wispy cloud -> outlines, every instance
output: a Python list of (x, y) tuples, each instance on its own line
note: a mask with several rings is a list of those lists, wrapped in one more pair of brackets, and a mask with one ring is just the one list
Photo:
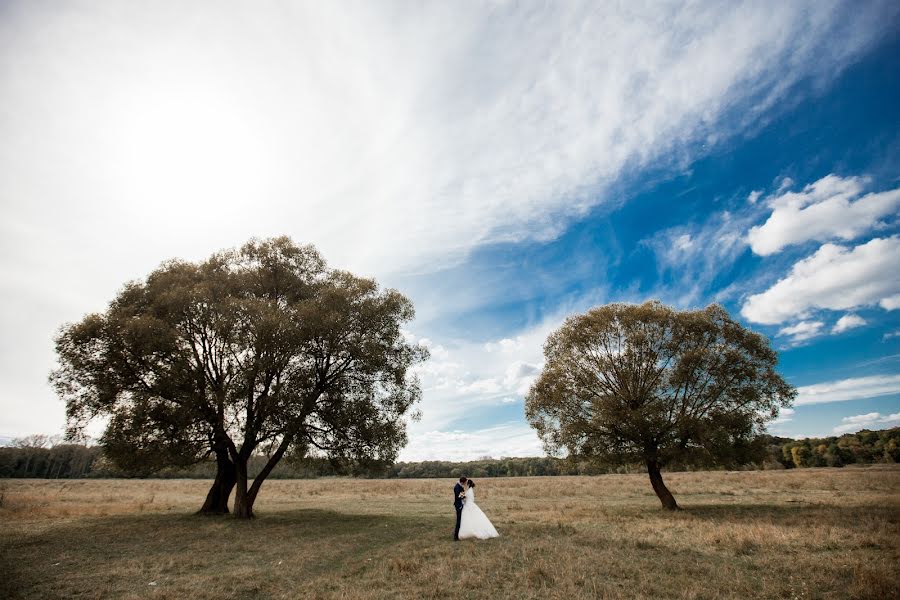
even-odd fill
[(735, 214), (725, 211), (711, 216), (703, 223), (678, 226), (658, 232), (643, 242), (653, 250), (661, 273), (674, 279), (674, 288), (682, 291), (678, 304), (689, 305), (701, 298), (718, 275), (729, 268), (747, 247), (744, 234), (754, 215), (747, 213)]
[[(684, 164), (753, 126), (802, 82), (827, 83), (888, 32), (895, 9), (891, 3), (759, 2), (740, 4), (581, 3), (509, 4), (474, 10), (465, 3), (307, 3), (223, 5), (214, 2), (53, 4), (6, 2), (0, 26), (0, 195), (3, 199), (0, 326), (4, 332), (0, 386), (4, 417), (18, 429), (45, 430), (49, 419), (62, 424), (62, 409), (44, 381), (52, 359), (49, 340), (59, 324), (103, 307), (123, 282), (146, 273), (167, 257), (197, 259), (256, 235), (290, 234), (299, 241), (316, 243), (334, 265), (385, 278), (404, 273), (434, 272), (464, 261), (474, 249), (493, 243), (552, 239), (594, 206), (610, 201), (609, 186), (649, 166), (663, 170)], [(486, 377), (506, 382), (506, 370)]]
[(839, 380), (798, 387), (798, 395), (794, 405), (806, 405), (845, 401), (871, 398), (893, 394), (900, 394), (900, 375), (877, 375)]
[(796, 345), (809, 340), (821, 334), (824, 323), (820, 321), (803, 321), (791, 326), (782, 328), (778, 332), (778, 336), (788, 336), (791, 343)]
[[(2, 122), (4, 168), (18, 176), (2, 178), (6, 198), (16, 198), (17, 226), (62, 224), (63, 237), (44, 240), (56, 249), (84, 236), (84, 227), (108, 226), (102, 244), (141, 245), (122, 254), (132, 277), (135, 258), (155, 262), (170, 255), (193, 256), (245, 239), (248, 225), (246, 208), (251, 198), (254, 233), (286, 232), (318, 244), (339, 264), (368, 271), (432, 268), (463, 258), (472, 247), (491, 242), (551, 238), (594, 203), (605, 201), (605, 185), (646, 164), (682, 163), (750, 123), (803, 78), (830, 77), (881, 35), (882, 6), (848, 10), (837, 3), (778, 3), (662, 5), (648, 2), (619, 7), (591, 3), (468, 10), (464, 5), (355, 5), (352, 11), (337, 3), (302, 4), (275, 13), (232, 6), (226, 15), (217, 4), (151, 5), (114, 10), (86, 6), (48, 10), (25, 3), (5, 18), (3, 98), (16, 119)], [(77, 258), (97, 258), (106, 248), (90, 244), (77, 248)], [(44, 178), (41, 165), (54, 164), (54, 178)], [(149, 231), (167, 230), (165, 246)]]

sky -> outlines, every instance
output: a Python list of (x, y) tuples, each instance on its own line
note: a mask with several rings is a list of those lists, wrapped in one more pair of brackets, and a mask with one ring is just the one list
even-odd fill
[(198, 260), (252, 238), (285, 234), (318, 247), (332, 266), (369, 276), (410, 296), (418, 313), (406, 336), (431, 350), (431, 359), (417, 370), (423, 385), (420, 421), (411, 423), (403, 460), (541, 455), (543, 448), (524, 418), (524, 396), (542, 366), (542, 343), (567, 317), (604, 303), (657, 299), (683, 309), (719, 302), (746, 326), (769, 337), (780, 353), (780, 372), (799, 389), (796, 403), (768, 427), (771, 433), (790, 437), (821, 436), (900, 425), (900, 4), (891, 1), (615, 2), (56, 2), (0, 1), (0, 439), (62, 432), (66, 412), (46, 380), (54, 365), (53, 338), (61, 325), (103, 309), (125, 282), (144, 276), (166, 259)]

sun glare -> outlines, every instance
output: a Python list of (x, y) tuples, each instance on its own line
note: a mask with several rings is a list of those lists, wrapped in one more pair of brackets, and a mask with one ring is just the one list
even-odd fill
[(196, 87), (164, 88), (152, 85), (153, 92), (136, 94), (122, 106), (120, 124), (114, 134), (122, 154), (113, 159), (120, 162), (120, 179), (127, 185), (137, 207), (149, 200), (157, 211), (161, 207), (196, 216), (207, 213), (210, 203), (219, 206), (243, 200), (259, 183), (264, 170), (264, 151), (258, 135), (237, 102), (224, 94)]

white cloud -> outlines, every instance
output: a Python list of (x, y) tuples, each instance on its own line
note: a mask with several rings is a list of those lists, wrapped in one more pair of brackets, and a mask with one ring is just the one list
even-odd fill
[(832, 329), (832, 333), (840, 333), (848, 330), (866, 325), (865, 319), (854, 314), (846, 314), (838, 319), (838, 320)]
[(846, 417), (842, 419), (842, 424), (832, 429), (835, 434), (853, 433), (864, 429), (877, 429), (893, 427), (900, 424), (900, 413), (896, 413), (888, 415), (883, 415), (877, 412), (874, 412), (865, 414)]
[(677, 236), (674, 240), (674, 248), (678, 251), (684, 252), (685, 251), (689, 251), (695, 245), (691, 235), (689, 234), (684, 234)]
[[(369, 271), (433, 268), (459, 259), (481, 243), (555, 237), (569, 220), (605, 198), (602, 190), (624, 171), (661, 160), (681, 164), (699, 145), (709, 145), (752, 122), (802, 78), (832, 76), (880, 36), (880, 9), (845, 11), (840, 6), (817, 3), (815, 12), (798, 3), (662, 6), (655, 2), (631, 3), (625, 8), (587, 2), (473, 11), (462, 5), (354, 5), (353, 11), (338, 3), (310, 3), (275, 11), (205, 3), (142, 6), (114, 11), (98, 6), (10, 11), (4, 17), (2, 98), (13, 118), (2, 122), (3, 197), (15, 199), (16, 218), (3, 233), (26, 241), (24, 229), (62, 229), (66, 236), (47, 235), (48, 250), (66, 247), (80, 258), (96, 259), (113, 239), (129, 249), (121, 258), (126, 277), (173, 254), (192, 257), (243, 241), (249, 233), (287, 232), (318, 244), (338, 264)], [(106, 235), (83, 246), (85, 228), (108, 224)], [(42, 169), (53, 164), (52, 179)]]
[(677, 287), (683, 291), (682, 297), (675, 300), (678, 305), (690, 305), (702, 295), (720, 272), (729, 268), (745, 249), (747, 244), (742, 235), (750, 221), (750, 215), (738, 215), (725, 211), (714, 215), (702, 224), (680, 226), (660, 231), (642, 242), (654, 251), (659, 269), (663, 275), (669, 275), (676, 279)]
[(889, 332), (885, 333), (882, 338), (883, 341), (896, 337), (900, 337), (900, 330), (895, 330), (897, 331)]
[(747, 201), (751, 204), (756, 204), (756, 203), (761, 196), (763, 192), (756, 190), (751, 192), (748, 196)]
[(432, 358), (438, 361), (446, 361), (449, 357), (448, 351), (442, 346), (433, 342), (428, 338), (422, 338), (418, 340), (418, 344), (428, 349)]
[(551, 239), (596, 203), (606, 202), (608, 185), (645, 167), (676, 167), (758, 122), (801, 81), (828, 82), (890, 30), (889, 5), (846, 6), (830, 2), (661, 5), (650, 1), (621, 4), (593, 3), (506, 4), (475, 11), (466, 3), (288, 3), (277, 7), (213, 3), (6, 3), (0, 25), (0, 152), (1, 328), (0, 395), (5, 422), (26, 432), (63, 424), (62, 408), (46, 384), (54, 330), (62, 323), (103, 307), (123, 282), (143, 275), (167, 258), (197, 259), (255, 236), (286, 234), (317, 245), (334, 265), (381, 277), (435, 270), (460, 262), (476, 247), (495, 242)]
[(477, 430), (424, 431), (411, 438), (410, 444), (401, 452), (400, 460), (407, 461), (440, 460), (461, 461), (473, 460), (485, 456), (496, 458), (507, 456), (540, 456), (544, 454), (541, 443), (534, 430), (527, 425), (516, 423), (509, 423)]
[(778, 187), (775, 193), (781, 193), (793, 186), (795, 182), (792, 178), (788, 177), (784, 177), (780, 182)]
[(523, 344), (527, 341), (523, 336), (519, 336), (514, 339), (510, 338), (505, 338), (495, 342), (488, 342), (484, 344), (484, 349), (488, 352), (498, 352), (507, 354), (519, 351), (523, 348)]
[(802, 318), (815, 309), (846, 310), (873, 305), (900, 293), (900, 269), (895, 268), (900, 262), (900, 237), (893, 236), (888, 238), (877, 238), (851, 249), (830, 243), (824, 245), (813, 255), (794, 264), (789, 274), (764, 292), (750, 296), (742, 306), (741, 314), (753, 323), (777, 324), (793, 318)]
[(876, 420), (882, 417), (878, 412), (873, 412), (862, 415), (859, 415), (842, 418), (842, 422), (847, 423), (863, 423)]
[(798, 387), (798, 394), (794, 404), (796, 406), (864, 399), (893, 394), (900, 394), (900, 375), (877, 375), (839, 380)]
[(771, 421), (770, 425), (776, 426), (792, 421), (795, 410), (791, 408), (781, 408), (779, 411), (779, 416), (775, 420)]
[(886, 298), (881, 299), (879, 302), (879, 306), (886, 310), (895, 310), (900, 308), (900, 294), (896, 294)]
[(797, 344), (817, 336), (821, 334), (824, 323), (820, 321), (804, 321), (791, 326), (782, 328), (778, 332), (778, 336), (789, 336), (791, 344)]
[(847, 241), (854, 239), (876, 227), (882, 218), (895, 216), (900, 208), (900, 189), (896, 189), (860, 196), (867, 183), (865, 179), (857, 177), (842, 178), (831, 174), (807, 186), (800, 192), (787, 192), (773, 197), (766, 202), (773, 210), (767, 221), (762, 225), (752, 227), (747, 236), (753, 251), (760, 255), (770, 255), (780, 251), (787, 246), (813, 240), (824, 241), (839, 239)]
[[(422, 382), (423, 398), (420, 408), (423, 416), (419, 422), (410, 423), (410, 431), (416, 435), (430, 431), (443, 431), (462, 420), (468, 420), (495, 407), (521, 402), (529, 387), (539, 374), (543, 364), (543, 345), (548, 335), (560, 326), (573, 307), (569, 307), (522, 331), (515, 337), (483, 342), (464, 340), (448, 340), (439, 346), (446, 351), (439, 357), (433, 353), (430, 361), (416, 368)], [(426, 340), (427, 344), (437, 346), (432, 340)]]

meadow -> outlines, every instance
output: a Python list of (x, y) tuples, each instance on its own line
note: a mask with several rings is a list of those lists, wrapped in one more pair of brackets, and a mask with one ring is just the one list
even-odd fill
[(201, 480), (0, 480), (0, 598), (359, 598), (882, 598), (900, 597), (900, 468), (893, 465), (747, 472), (696, 472), (667, 474), (666, 479), (684, 510), (673, 513), (662, 511), (645, 475), (618, 475), (479, 479), (476, 498), (502, 535), (486, 542), (453, 542), (452, 480), (276, 480), (265, 483), (252, 521), (195, 516), (208, 484)]

